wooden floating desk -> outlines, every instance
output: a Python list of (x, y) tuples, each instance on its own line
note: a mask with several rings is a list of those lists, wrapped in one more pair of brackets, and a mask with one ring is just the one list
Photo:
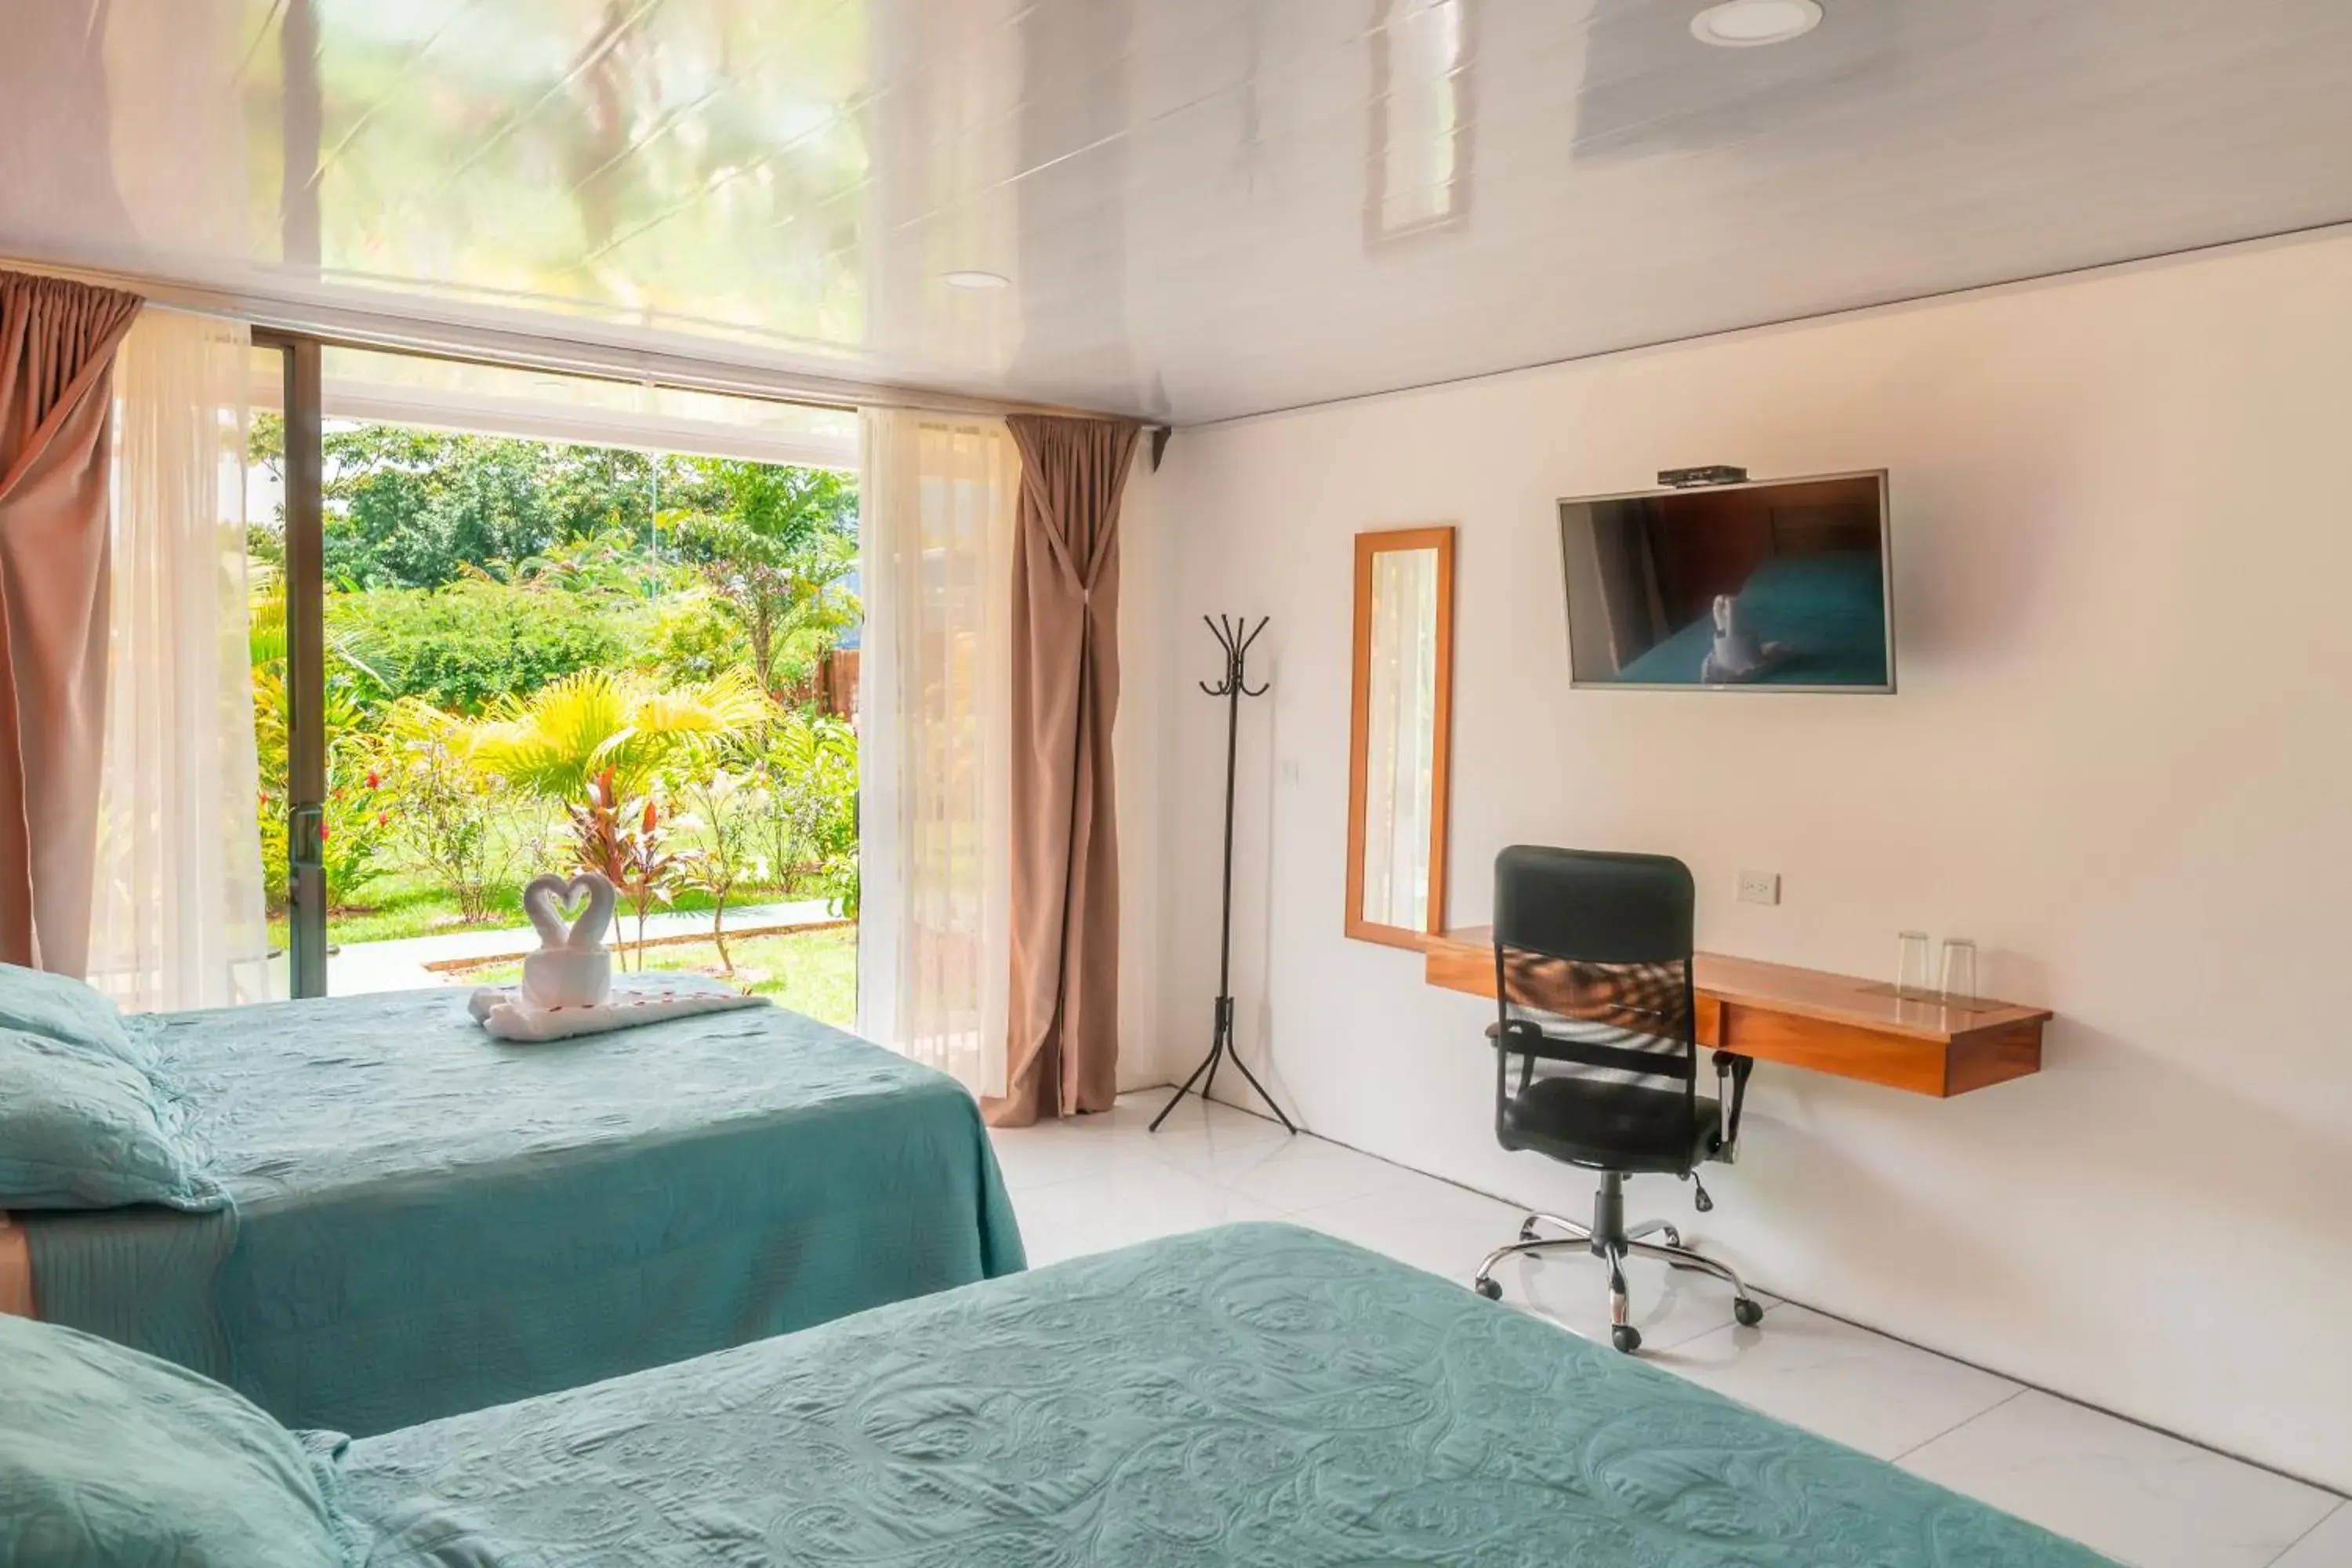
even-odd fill
[[(2040, 1071), (2043, 1026), (2051, 1012), (1990, 1001), (1948, 1005), (1939, 999), (1900, 998), (1887, 984), (1810, 969), (1699, 952), (1695, 963), (1696, 1034), (1700, 1044), (1738, 1055), (1944, 1098)], [(1426, 939), (1426, 983), (1492, 999), (1496, 992), (1491, 928), (1473, 926)]]

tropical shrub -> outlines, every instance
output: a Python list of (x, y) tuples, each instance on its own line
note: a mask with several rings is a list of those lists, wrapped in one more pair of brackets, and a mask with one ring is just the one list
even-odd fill
[[(330, 900), (338, 907), (350, 906), (357, 894), (382, 875), (391, 826), (374, 742), (365, 723), (365, 712), (341, 684), (331, 684), (326, 693), (327, 791), (321, 833), (321, 853)], [(257, 819), (262, 852), (265, 900), (271, 911), (283, 910), (288, 903), (289, 807), (289, 699), (281, 667), (266, 665), (253, 670), (257, 781)]]
[(617, 889), (623, 882), (631, 851), (625, 841), (631, 829), (624, 816), (623, 803), (614, 773), (607, 768), (590, 780), (583, 791), (583, 799), (568, 805), (566, 810), (573, 836), (576, 862), (581, 870), (599, 873)]
[(667, 593), (649, 607), (649, 615), (632, 641), (631, 664), (637, 671), (657, 680), (706, 681), (730, 669), (748, 667), (751, 653), (743, 631), (726, 605), (705, 586), (695, 584)]
[(630, 904), (637, 927), (637, 968), (645, 968), (645, 927), (654, 902), (671, 902), (680, 864), (671, 843), (671, 826), (652, 795), (623, 797), (614, 771), (604, 769), (588, 782), (583, 801), (569, 805), (579, 867), (604, 876)]
[(382, 793), (382, 777), (372, 738), (363, 731), (352, 729), (331, 740), (328, 752), (327, 793), (320, 833), (320, 854), (331, 908), (347, 908), (356, 906), (358, 895), (384, 873), (392, 838), (389, 806)]
[(412, 697), (394, 703), (384, 717), (383, 792), (398, 826), (394, 852), (409, 867), (428, 875), (457, 898), (461, 920), (469, 924), (486, 921), (496, 895), (513, 873), (519, 841), (502, 780), (476, 765), (474, 752), (478, 731), (463, 720)]
[(628, 900), (636, 923), (636, 967), (642, 972), (646, 966), (646, 926), (652, 903), (672, 903), (682, 865), (674, 842), (673, 826), (654, 795), (648, 795), (625, 804), (621, 815), (632, 826), (623, 842), (622, 878), (617, 889)]
[(448, 711), (477, 713), (501, 698), (526, 695), (574, 672), (622, 664), (630, 629), (610, 603), (600, 595), (570, 594), (470, 576), (436, 590), (388, 589), (332, 595), (326, 603), (327, 631), (338, 655), (353, 668), (360, 690), (373, 703), (416, 697)]
[(782, 709), (767, 726), (758, 760), (767, 793), (766, 847), (776, 876), (846, 904), (845, 913), (856, 913), (857, 742), (855, 732), (844, 721)]

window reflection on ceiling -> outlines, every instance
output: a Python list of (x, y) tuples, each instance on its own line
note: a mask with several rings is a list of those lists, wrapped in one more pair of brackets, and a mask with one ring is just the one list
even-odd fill
[(0, 193), (0, 234), (23, 253), (67, 250), (90, 264), (135, 269), (150, 258), (210, 258), (224, 278), (257, 263), (291, 285), (348, 285), (726, 332), (821, 350), (861, 342), (866, 306), (862, 257), (871, 95), (868, 0), (109, 0), (94, 5), (7, 0), (5, 31), (32, 47), (0, 57), (0, 130), (46, 150)]
[(1455, 223), (1466, 217), (1469, 206), (1471, 147), (1469, 14), (1471, 0), (1376, 0), (1370, 37), (1373, 78), (1370, 98), (1370, 187), (1367, 203), (1367, 240), (1372, 245)]

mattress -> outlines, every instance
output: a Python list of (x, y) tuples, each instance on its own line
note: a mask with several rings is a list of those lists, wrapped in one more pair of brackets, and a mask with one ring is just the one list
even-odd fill
[(1444, 1281), (1309, 1231), (1257, 1224), (1195, 1233), (870, 1311), (766, 1343), (350, 1444), (338, 1461), (341, 1503), (378, 1568), (823, 1563), (919, 1568), (1421, 1564), (1500, 1568), (2085, 1568), (2105, 1560), (2042, 1531)]
[(442, 990), (163, 1016), (143, 1023), (158, 1083), (178, 1100), (185, 1134), (233, 1201), (219, 1215), (142, 1211), (21, 1216), (41, 1315), (179, 1362), (241, 1390), (288, 1425), (372, 1433), (699, 1354), (905, 1298), (1017, 1270), (1024, 1261), (1016, 1224), (974, 1101), (947, 1077), (810, 1019), (773, 1007), (715, 1014), (571, 1041), (514, 1045), (493, 1042), (467, 1016), (465, 994)]

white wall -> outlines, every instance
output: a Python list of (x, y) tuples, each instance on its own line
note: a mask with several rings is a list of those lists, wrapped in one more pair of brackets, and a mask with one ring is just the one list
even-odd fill
[(1160, 1084), (1169, 1078), (1160, 1043), (1161, 918), (1166, 908), (1160, 872), (1163, 756), (1173, 695), (1167, 660), (1173, 547), (1166, 528), (1167, 481), (1150, 468), (1149, 432), (1142, 437), (1123, 495), (1120, 525), (1121, 601), (1119, 624), (1120, 702), (1114, 722), (1114, 784), (1120, 858), (1120, 1054), (1116, 1082), (1121, 1091)]
[[(1710, 1178), (1719, 1208), (1698, 1220), (1673, 1182), (1636, 1182), (1637, 1211), (1674, 1217), (1768, 1289), (2342, 1489), (2352, 1483), (2352, 236), (2336, 236), (1849, 317), (1177, 434), (1158, 497), (1172, 567), (1160, 584), (1168, 693), (1215, 669), (1201, 611), (1267, 613), (1272, 696), (1244, 710), (1235, 985), (1245, 1053), (1316, 1131), (1485, 1189), (1575, 1214), (1590, 1180), (1493, 1144), (1484, 1003), (1424, 986), (1417, 955), (1342, 939), (1351, 537), (1357, 531), (1448, 521), (1459, 525), (1453, 921), (1483, 921), (1493, 854), (1515, 840), (1670, 851), (1695, 868), (1702, 947), (1864, 974), (1889, 973), (1900, 927), (1976, 938), (1988, 992), (2057, 1009), (2041, 1076), (1944, 1102), (1768, 1065), (1758, 1071), (1742, 1164)], [(1897, 697), (1571, 692), (1552, 501), (1643, 486), (1664, 466), (1741, 463), (1760, 477), (1891, 468), (1901, 692)], [(1213, 984), (1222, 704), (1168, 696), (1160, 816), (1160, 1066), (1179, 1072), (1198, 1055)], [(1783, 874), (1779, 909), (1734, 902), (1739, 868)]]

